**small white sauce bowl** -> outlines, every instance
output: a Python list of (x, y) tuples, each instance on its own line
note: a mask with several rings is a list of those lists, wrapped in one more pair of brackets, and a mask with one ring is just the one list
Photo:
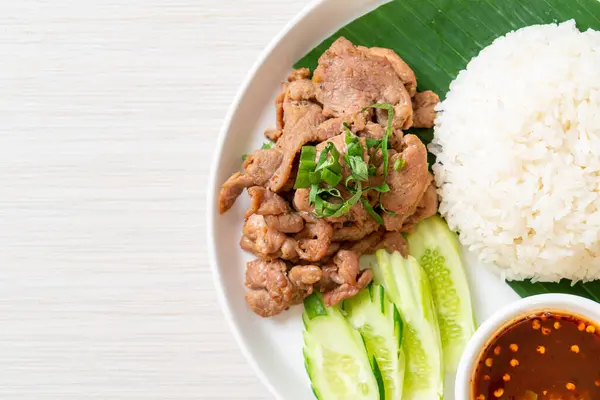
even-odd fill
[(531, 314), (546, 311), (552, 311), (579, 316), (592, 322), (600, 323), (600, 304), (579, 296), (563, 294), (543, 294), (522, 299), (503, 308), (494, 314), (481, 325), (469, 342), (461, 358), (457, 372), (455, 386), (455, 400), (471, 400), (472, 388), (472, 381), (480, 354), (500, 330), (521, 318)]

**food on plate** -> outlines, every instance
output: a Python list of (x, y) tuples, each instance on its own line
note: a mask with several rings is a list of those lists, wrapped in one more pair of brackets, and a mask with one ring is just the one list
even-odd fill
[(521, 317), (502, 328), (481, 352), (472, 380), (472, 398), (480, 400), (501, 398), (526, 400), (530, 399), (545, 400), (553, 399), (572, 400), (590, 400), (600, 398), (600, 341), (596, 324), (578, 316), (554, 310), (548, 310)]
[(383, 287), (372, 283), (368, 288), (362, 291), (357, 295), (343, 302), (343, 309), (349, 322), (361, 335), (364, 341), (369, 358), (380, 376), (383, 384), (380, 388), (382, 398), (389, 399), (402, 399), (406, 362), (406, 355), (402, 346), (404, 329), (403, 322), (395, 306), (386, 295)]
[(356, 294), (371, 282), (372, 271), (359, 269), (359, 257), (383, 248), (407, 255), (407, 244), (402, 233), (412, 231), (418, 222), (436, 213), (438, 199), (428, 167), (426, 147), (417, 136), (402, 131), (411, 127), (433, 127), (438, 96), (430, 91), (417, 93), (415, 73), (392, 49), (358, 47), (342, 36), (323, 53), (313, 74), (306, 68), (297, 69), (289, 77), (276, 101), (277, 126), (264, 134), (276, 144), (264, 146), (245, 157), (242, 172), (236, 172), (222, 186), (218, 201), (219, 213), (228, 211), (246, 188), (250, 199), (250, 206), (246, 212), (240, 247), (258, 257), (246, 265), (247, 304), (256, 314), (266, 317), (277, 315), (294, 304), (300, 304), (310, 293), (321, 292), (326, 306), (334, 305)]
[(326, 307), (320, 294), (314, 294), (305, 300), (305, 310), (302, 317), (305, 327), (303, 335), (305, 345), (304, 350), (305, 366), (311, 380), (315, 396), (319, 399), (371, 399), (380, 400), (379, 388), (383, 383), (380, 375), (376, 378), (361, 335), (355, 331), (337, 306)]
[(439, 329), (429, 280), (424, 270), (413, 256), (403, 257), (397, 252), (390, 254), (384, 250), (380, 250), (376, 253), (377, 263), (372, 266), (374, 271), (376, 282), (384, 286), (385, 292), (396, 306), (404, 324), (402, 347), (406, 353), (406, 366), (404, 386), (404, 398), (417, 400), (436, 399), (443, 397), (444, 368), (442, 348)]
[(470, 62), (452, 83), (444, 101), (439, 104), (434, 139), (429, 149), (438, 157), (433, 169), (441, 198), (440, 212), (452, 229), (459, 232), (461, 243), (479, 256), (479, 260), (497, 265), (505, 278), (518, 280), (531, 277), (534, 281), (557, 281), (563, 278), (586, 281), (600, 278), (600, 88), (600, 33), (592, 30), (580, 33), (573, 20), (560, 24), (529, 26), (497, 39)]
[[(394, 399), (426, 400), (437, 399), (443, 394), (444, 371), (455, 372), (461, 355), (475, 330), (469, 290), (457, 248), (458, 239), (440, 217), (430, 217), (417, 225), (413, 233), (408, 235), (410, 254), (406, 258), (398, 252), (389, 253), (386, 249), (377, 250), (375, 257), (367, 255), (361, 259), (361, 268), (370, 267), (374, 275), (374, 282), (354, 296), (343, 301), (341, 311), (364, 343), (363, 351), (370, 361), (374, 377), (380, 384), (381, 398)], [(311, 353), (310, 363), (317, 363), (322, 374), (335, 374), (338, 366), (313, 355), (329, 353), (328, 337), (321, 340), (314, 334), (309, 342), (305, 342), (305, 354)], [(310, 330), (307, 319), (311, 320), (320, 315), (328, 315), (320, 294), (312, 294), (305, 301), (305, 330)], [(326, 398), (350, 398), (347, 389), (328, 387)], [(324, 384), (309, 371), (313, 387)], [(351, 352), (357, 350), (352, 347), (346, 351)]]
[(469, 340), (476, 330), (468, 284), (460, 253), (460, 245), (456, 236), (448, 227), (446, 223), (438, 216), (434, 216), (420, 222), (414, 231), (408, 235), (408, 240), (410, 252), (427, 273), (431, 287), (442, 343), (444, 367), (446, 372), (451, 373), (456, 372), (462, 354)]
[[(599, 26), (582, 8), (561, 7), (558, 0), (523, 12), (522, 1), (510, 1), (470, 2), (467, 13), (393, 1), (366, 17), (359, 18), (311, 51), (296, 65), (305, 67), (291, 73), (276, 101), (276, 125), (263, 133), (270, 143), (244, 157), (243, 169), (224, 182), (218, 204), (221, 213), (228, 211), (246, 189), (250, 200), (244, 216), (238, 204), (233, 213), (244, 219), (240, 247), (254, 255), (246, 267), (247, 302), (252, 310), (265, 318), (276, 315), (296, 304), (304, 303), (304, 360), (317, 399), (362, 398), (428, 400), (443, 398), (445, 380), (456, 371), (459, 359), (464, 358), (457, 380), (457, 399), (600, 399), (598, 325), (561, 311), (523, 315), (487, 341), (489, 324), (462, 355), (476, 327), (459, 244), (477, 254), (482, 264), (495, 264), (502, 278), (518, 280), (519, 294), (568, 291), (595, 298), (595, 284), (579, 282), (600, 278), (600, 88), (600, 33), (578, 31), (573, 21), (528, 27), (502, 36), (485, 49), (491, 37), (533, 22), (562, 21), (577, 14), (580, 26)], [(476, 269), (472, 277), (480, 287), (479, 317), (485, 317), (513, 294), (503, 293), (501, 280)], [(436, 161), (428, 172), (426, 139), (429, 133), (407, 128), (429, 128), (435, 123), (434, 141), (428, 146)], [(358, 46), (338, 36), (340, 32), (357, 41), (400, 49), (411, 67), (390, 49)], [(426, 86), (444, 97), (443, 103), (433, 91), (417, 92), (417, 75), (421, 90)], [(449, 94), (444, 93), (455, 72), (464, 68), (451, 85)], [(481, 53), (465, 66), (477, 48)]]

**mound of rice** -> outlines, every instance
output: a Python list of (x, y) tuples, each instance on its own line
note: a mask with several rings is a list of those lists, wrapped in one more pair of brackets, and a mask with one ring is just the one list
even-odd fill
[(459, 232), (462, 244), (477, 254), (482, 262), (495, 264), (507, 279), (531, 278), (541, 281), (554, 281), (564, 278), (585, 281), (600, 277), (600, 31), (580, 32), (572, 21), (560, 24), (533, 26), (516, 31), (498, 39), (473, 59), (454, 81), (446, 98), (439, 106), (434, 140), (429, 149), (438, 157), (433, 169), (441, 198), (440, 210), (452, 229)]

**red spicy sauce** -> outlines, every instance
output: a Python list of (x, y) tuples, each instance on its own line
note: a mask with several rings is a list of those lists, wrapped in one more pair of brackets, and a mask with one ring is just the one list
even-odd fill
[(547, 311), (526, 316), (516, 320), (501, 330), (489, 343), (480, 355), (472, 380), (472, 400), (600, 400), (600, 327), (582, 317), (555, 311)]

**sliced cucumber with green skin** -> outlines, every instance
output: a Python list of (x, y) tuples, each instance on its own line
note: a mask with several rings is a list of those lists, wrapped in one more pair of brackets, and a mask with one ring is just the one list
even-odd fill
[(443, 398), (443, 365), (440, 335), (433, 303), (430, 284), (425, 272), (413, 257), (404, 258), (397, 252), (390, 254), (383, 249), (376, 252), (378, 262), (373, 267), (376, 282), (384, 287), (385, 291), (397, 308), (404, 323), (402, 346), (406, 355), (406, 367), (403, 392), (403, 399), (418, 400), (434, 400)]
[(305, 299), (305, 311), (302, 318), (305, 326), (304, 337), (304, 355), (306, 368), (316, 397), (320, 400), (380, 400), (379, 385), (371, 365), (362, 337), (351, 325), (337, 306), (325, 308), (320, 294), (314, 294)]
[(405, 356), (402, 344), (403, 322), (395, 306), (386, 296), (383, 287), (372, 283), (368, 288), (351, 298), (344, 301), (343, 308), (346, 313), (347, 318), (355, 329), (359, 331), (363, 338), (369, 355), (374, 365), (374, 369), (379, 369), (383, 386), (383, 394), (382, 399), (389, 400), (402, 399), (405, 369)]
[(468, 284), (460, 254), (458, 238), (449, 228), (444, 220), (438, 216), (434, 216), (425, 220), (418, 224), (414, 232), (408, 235), (409, 251), (426, 271), (430, 281), (440, 329), (444, 359), (445, 371), (451, 373), (456, 371), (461, 356), (470, 338), (476, 330)]

